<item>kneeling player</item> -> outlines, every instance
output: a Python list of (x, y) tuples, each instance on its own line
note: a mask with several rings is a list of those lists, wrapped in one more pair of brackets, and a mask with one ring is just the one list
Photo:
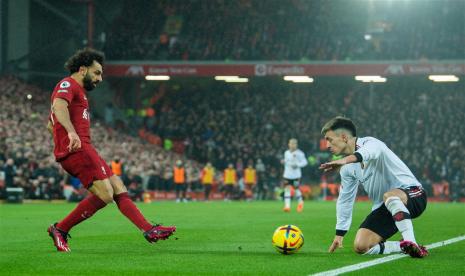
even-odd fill
[[(321, 169), (328, 171), (340, 169), (341, 181), (341, 188), (337, 204), (337, 214), (336, 235), (329, 249), (331, 253), (337, 248), (342, 246), (343, 237), (350, 227), (352, 216), (352, 211), (359, 183), (361, 184), (374, 204), (371, 212), (360, 226), (354, 242), (354, 250), (360, 254), (387, 254), (401, 251), (413, 257), (421, 258), (428, 255), (426, 248), (417, 244), (414, 233), (411, 219), (421, 216), (427, 205), (427, 199), (424, 189), (406, 165), (381, 141), (372, 137), (356, 138), (356, 127), (351, 120), (343, 117), (336, 117), (325, 124), (321, 131), (328, 143), (328, 148), (334, 154), (345, 154), (344, 158), (321, 165)], [(404, 241), (385, 241), (394, 235), (397, 231), (401, 232)]]

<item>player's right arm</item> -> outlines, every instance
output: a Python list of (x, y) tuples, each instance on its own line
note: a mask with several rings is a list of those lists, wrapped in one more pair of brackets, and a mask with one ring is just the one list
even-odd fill
[(353, 168), (353, 166), (343, 166), (340, 171), (341, 179), (341, 186), (337, 202), (336, 211), (337, 218), (336, 229), (336, 234), (333, 241), (328, 250), (328, 252), (332, 253), (337, 249), (343, 247), (343, 238), (346, 233), (349, 229), (352, 221), (352, 214), (353, 206), (356, 197), (358, 185), (356, 178), (350, 172), (350, 168)]
[(68, 134), (69, 141), (68, 149), (70, 152), (80, 148), (81, 146), (81, 142), (79, 137), (71, 121), (68, 108), (68, 103), (65, 99), (59, 98), (54, 98), (52, 105), (52, 110), (57, 120), (66, 130)]

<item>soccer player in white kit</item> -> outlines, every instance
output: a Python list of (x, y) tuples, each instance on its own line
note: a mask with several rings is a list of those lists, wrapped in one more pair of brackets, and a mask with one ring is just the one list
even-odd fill
[(301, 169), (306, 166), (308, 162), (306, 158), (304, 153), (298, 148), (298, 140), (293, 138), (289, 140), (288, 147), (289, 149), (285, 151), (284, 155), (284, 159), (281, 161), (284, 165), (283, 183), (285, 187), (284, 194), (284, 202), (285, 204), (283, 210), (286, 212), (290, 212), (291, 208), (291, 186), (293, 186), (295, 190), (295, 197), (298, 201), (297, 212), (303, 212), (304, 203), (302, 195), (300, 188), (300, 180), (302, 176)]
[[(427, 204), (426, 194), (422, 186), (401, 159), (395, 154), (381, 141), (372, 137), (357, 138), (356, 133), (356, 127), (350, 119), (342, 117), (335, 117), (326, 123), (322, 129), (322, 133), (327, 141), (329, 150), (336, 155), (342, 154), (347, 156), (341, 159), (323, 164), (319, 167), (326, 172), (340, 169), (341, 187), (337, 203), (337, 212), (336, 235), (328, 251), (333, 253), (336, 248), (342, 247), (343, 237), (350, 227), (352, 218), (352, 211), (357, 192), (358, 185), (362, 185), (373, 203), (372, 211), (362, 223), (356, 235), (354, 243), (354, 250), (360, 254), (386, 254), (398, 252), (403, 252), (413, 257), (420, 258), (427, 256), (429, 252), (422, 246), (418, 245), (415, 239), (413, 227), (411, 220), (422, 214)], [(397, 231), (401, 232), (403, 238), (402, 242), (386, 240), (393, 236)]]

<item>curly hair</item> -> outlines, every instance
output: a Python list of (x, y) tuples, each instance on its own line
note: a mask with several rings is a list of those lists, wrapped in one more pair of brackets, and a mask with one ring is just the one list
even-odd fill
[(80, 66), (91, 66), (95, 60), (103, 66), (104, 60), (105, 58), (103, 53), (94, 49), (90, 48), (85, 48), (79, 50), (69, 58), (66, 62), (64, 66), (66, 70), (68, 70), (71, 74), (79, 71)]

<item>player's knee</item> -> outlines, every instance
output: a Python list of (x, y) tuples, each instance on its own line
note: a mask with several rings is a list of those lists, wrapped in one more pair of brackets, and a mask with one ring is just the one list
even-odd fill
[(127, 190), (125, 186), (120, 177), (114, 175), (110, 178), (110, 182), (113, 189), (113, 193), (115, 194), (119, 194), (125, 192), (127, 192)]
[(113, 202), (113, 193), (114, 195), (113, 189), (109, 183), (108, 184), (103, 182), (96, 182), (90, 190), (93, 193), (103, 201), (107, 204), (109, 204)]
[(368, 244), (359, 242), (355, 242), (354, 245), (354, 251), (359, 254), (363, 254), (367, 252), (370, 248), (370, 246)]
[(383, 201), (386, 202), (388, 198), (392, 197), (396, 197), (401, 199), (404, 204), (406, 203), (407, 199), (407, 198), (406, 194), (402, 191), (398, 189), (395, 189), (384, 193), (383, 196)]
[(384, 193), (383, 196), (383, 201), (386, 202), (386, 200), (390, 197), (394, 196), (394, 194), (388, 191), (389, 192)]
[(95, 195), (97, 196), (103, 201), (107, 204), (109, 204), (113, 202), (113, 193), (111, 192), (112, 193), (106, 192), (101, 192), (103, 193), (99, 193)]

